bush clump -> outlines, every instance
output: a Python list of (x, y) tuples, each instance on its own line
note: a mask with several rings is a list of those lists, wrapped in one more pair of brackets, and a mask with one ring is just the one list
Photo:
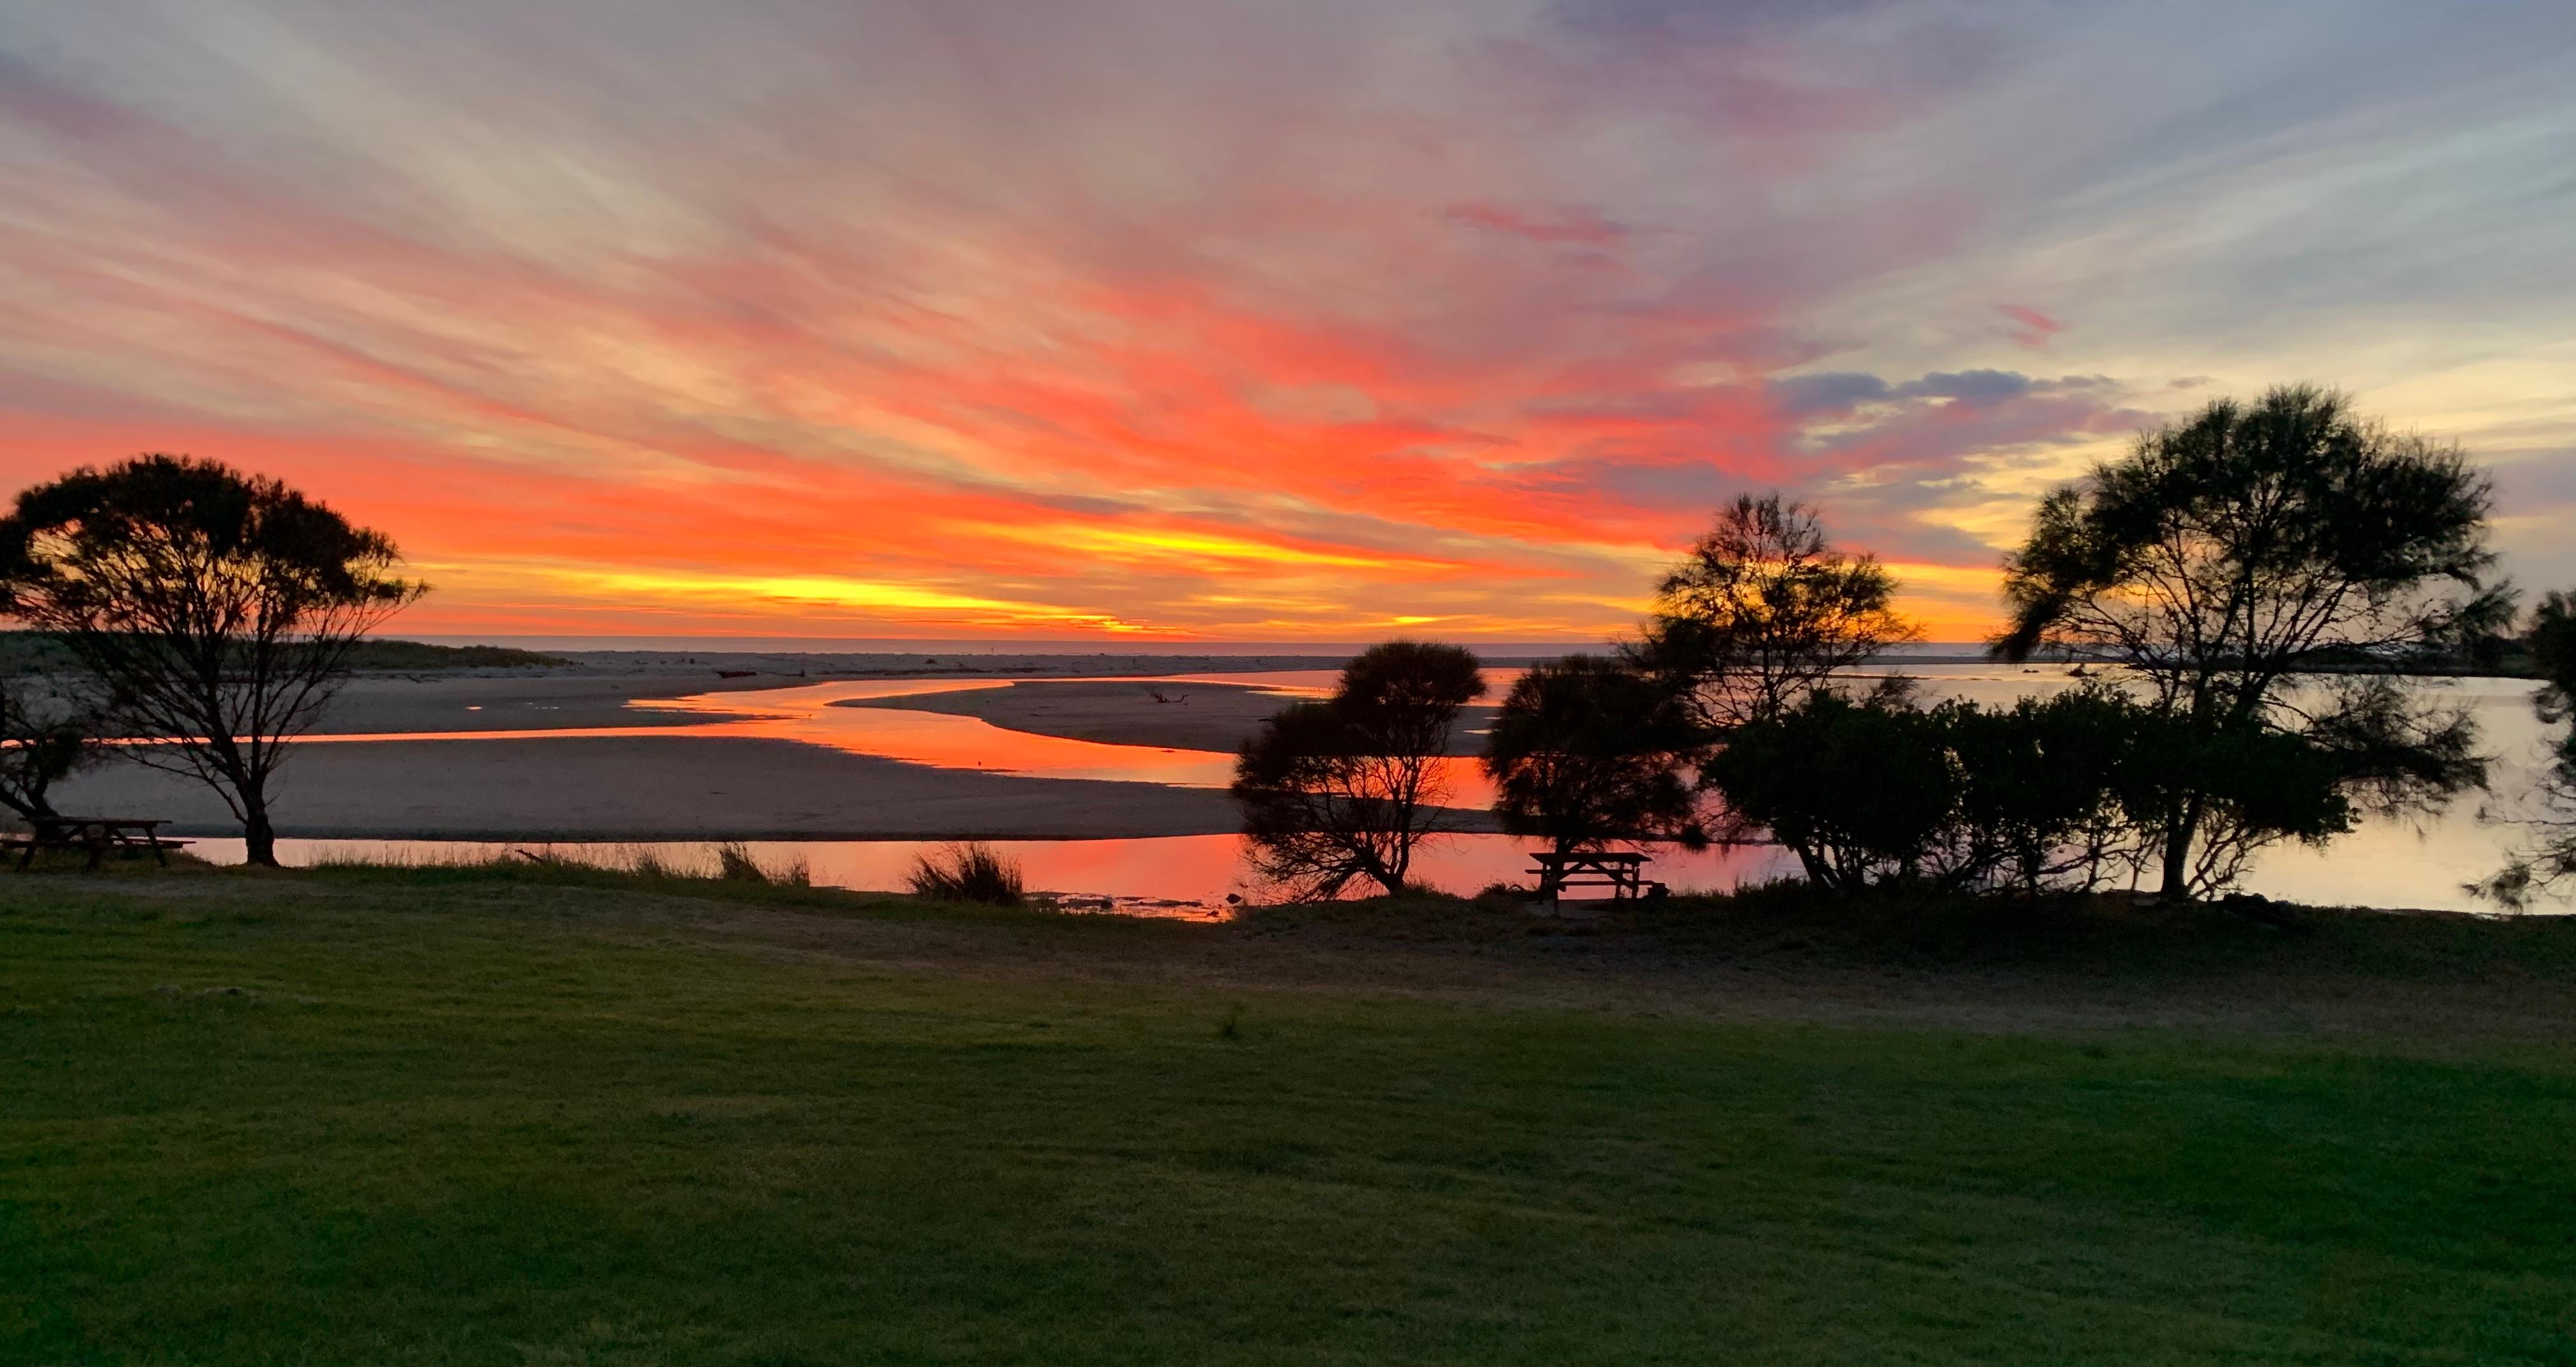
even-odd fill
[(2317, 845), (2353, 827), (2357, 808), (2347, 790), (2371, 780), (2370, 757), (2333, 749), (2310, 736), (2249, 724), (2209, 733), (2108, 686), (2089, 686), (1995, 710), (1959, 699), (1920, 709), (1899, 689), (1858, 700), (1820, 689), (1791, 710), (1739, 727), (1702, 768), (1702, 778), (1742, 828), (1765, 830), (1798, 857), (1810, 883), (1847, 894), (1885, 885), (1933, 893), (2090, 893), (2158, 867), (2171, 812), (2199, 802), (2202, 833), (2187, 887), (2197, 896), (2232, 888), (2255, 850), (2285, 839)]
[(1020, 866), (982, 842), (944, 845), (936, 851), (917, 857), (907, 880), (913, 894), (943, 901), (980, 903), (1001, 906), (1019, 906), (1025, 902), (1025, 884)]

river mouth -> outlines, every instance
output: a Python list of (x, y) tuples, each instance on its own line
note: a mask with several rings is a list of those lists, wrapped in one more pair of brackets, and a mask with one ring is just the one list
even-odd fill
[(846, 707), (841, 703), (1013, 687), (1018, 680), (842, 681), (745, 692), (707, 693), (629, 703), (635, 711), (706, 715), (705, 723), (500, 730), (418, 731), (318, 734), (299, 739), (298, 744), (354, 744), (432, 741), (475, 742), (579, 738), (677, 738), (783, 740), (928, 767), (1015, 776), (1155, 783), (1181, 787), (1222, 788), (1231, 780), (1232, 756), (1186, 749), (1108, 745), (1005, 729), (972, 717), (905, 709)]
[[(752, 691), (715, 692), (631, 702), (634, 711), (705, 715), (701, 723), (488, 730), (322, 733), (300, 738), (297, 744), (359, 744), (401, 742), (492, 742), (584, 738), (780, 740), (931, 768), (1015, 777), (1144, 783), (1220, 791), (1232, 782), (1235, 759), (1232, 753), (1184, 747), (1103, 743), (999, 726), (974, 716), (892, 707), (847, 705), (1011, 688), (1024, 684), (1099, 684), (1101, 680), (1068, 678), (828, 682)], [(1274, 682), (1259, 675), (1177, 675), (1115, 682), (1145, 689), (1215, 683), (1292, 699), (1320, 694), (1302, 680)], [(1441, 761), (1453, 805), (1481, 811), (1493, 803), (1492, 787), (1472, 757), (1450, 756)]]
[[(900, 700), (1033, 685), (1102, 683), (1092, 678), (972, 678), (844, 681), (634, 700), (636, 712), (705, 718), (670, 724), (503, 731), (424, 730), (308, 737), (306, 746), (432, 741), (467, 743), (609, 737), (778, 740), (934, 770), (1013, 778), (1094, 780), (1214, 793), (1230, 782), (1234, 757), (1216, 749), (1093, 741), (993, 724), (976, 716), (882, 705)], [(2466, 889), (2499, 868), (2522, 833), (2510, 823), (2480, 819), (2482, 806), (2509, 813), (2537, 771), (2547, 736), (2531, 712), (2529, 682), (2464, 679), (2444, 691), (2473, 710), (2497, 764), (2495, 796), (2466, 798), (2424, 822), (2375, 821), (2322, 847), (2284, 846), (2263, 853), (2247, 885), (2258, 893), (2303, 903), (2465, 911), (2494, 910)], [(1247, 885), (1238, 841), (1232, 836), (1159, 833), (1150, 828), (1107, 838), (994, 841), (1025, 867), (1030, 887), (1140, 915), (1218, 915), (1230, 896), (1261, 900), (1263, 890)], [(866, 890), (899, 890), (912, 860), (936, 839), (754, 841), (781, 860), (802, 854), (819, 884)], [(1530, 883), (1526, 842), (1482, 834), (1441, 836), (1422, 856), (1424, 882), (1446, 891), (1471, 893), (1492, 883)], [(1774, 849), (1697, 853), (1660, 849), (1649, 876), (1686, 890), (1718, 892), (1795, 872)], [(1958, 696), (1993, 705), (2072, 684), (2065, 671), (1979, 666), (1907, 667), (1927, 698)], [(341, 856), (399, 862), (489, 858), (529, 843), (485, 840), (316, 839), (286, 843), (290, 863)], [(1118, 680), (1143, 692), (1214, 685), (1290, 698), (1318, 696), (1334, 681), (1329, 671), (1192, 673)], [(637, 844), (603, 837), (552, 846), (602, 863), (640, 847), (683, 865), (713, 860), (710, 838)], [(1451, 805), (1474, 812), (1490, 804), (1491, 788), (1474, 759), (1450, 757)], [(213, 839), (200, 847), (219, 862), (238, 857), (238, 842)], [(1498, 696), (1515, 672), (1488, 671)], [(871, 796), (855, 787), (845, 800), (861, 811)], [(1043, 825), (1019, 833), (1055, 834)]]

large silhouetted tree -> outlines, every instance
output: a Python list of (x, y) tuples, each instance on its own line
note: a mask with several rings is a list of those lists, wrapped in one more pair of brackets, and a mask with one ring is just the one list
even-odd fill
[(1495, 810), (1507, 832), (1546, 840), (1557, 855), (1596, 849), (1616, 839), (1667, 839), (1698, 847), (1707, 841), (1695, 818), (1689, 763), (1702, 737), (1681, 696), (1663, 680), (1642, 673), (1621, 661), (1580, 654), (1536, 664), (1515, 681), (1489, 731), (1482, 763), (1498, 789)]
[[(2130, 455), (2045, 498), (2026, 543), (2005, 562), (2011, 623), (1993, 649), (2013, 661), (2053, 644), (2123, 664), (2198, 745), (2258, 727), (2303, 737), (2340, 757), (2344, 789), (2366, 810), (2427, 809), (2484, 780), (2467, 712), (2439, 706), (2392, 675), (2418, 652), (2452, 649), (2510, 612), (2509, 596), (2487, 583), (2489, 487), (2458, 452), (2356, 417), (2344, 396), (2312, 386), (2274, 388), (2252, 404), (2219, 400), (2186, 422), (2143, 435)], [(2176, 785), (2154, 831), (2167, 895), (2203, 894), (2233, 881), (2259, 842), (2210, 826), (2221, 818), (2203, 787)]]
[(1449, 793), (1444, 760), (1460, 709), (1486, 692), (1475, 657), (1461, 647), (1397, 640), (1374, 647), (1349, 663), (1330, 699), (1293, 705), (1272, 718), (1240, 750), (1232, 792), (1243, 808), (1250, 863), (1261, 875), (1300, 900), (1337, 896), (1354, 878), (1367, 878), (1392, 895), (1406, 891), (1413, 854)]
[(1720, 512), (1714, 526), (1659, 583), (1651, 617), (1627, 656), (1637, 667), (1685, 689), (1701, 723), (1714, 733), (1779, 712), (1888, 645), (1914, 638), (1915, 630), (1894, 610), (1895, 580), (1873, 557), (1833, 547), (1818, 517), (1808, 506), (1773, 495), (1742, 495)]
[(212, 786), (242, 823), (251, 862), (276, 863), (269, 791), (289, 741), (309, 728), (347, 673), (350, 653), (367, 632), (425, 590), (401, 576), (393, 543), (269, 478), (246, 475), (218, 462), (148, 454), (105, 469), (84, 468), (21, 492), (0, 529), (0, 610), (58, 638), (97, 679), (103, 711), (120, 729), (154, 742), (133, 747), (132, 756), (146, 764), (191, 774)]

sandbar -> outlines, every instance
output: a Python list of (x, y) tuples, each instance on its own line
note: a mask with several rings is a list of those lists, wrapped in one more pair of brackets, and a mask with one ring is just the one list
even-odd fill
[[(1013, 777), (912, 765), (780, 739), (601, 737), (315, 743), (295, 746), (275, 788), (274, 819), (281, 835), (316, 838), (641, 840), (678, 839), (1060, 838), (1224, 834), (1240, 828), (1236, 808), (1222, 791), (1127, 782)], [(166, 817), (177, 834), (239, 835), (240, 825), (210, 789), (191, 778), (120, 763), (70, 779), (58, 790), (56, 806), (67, 812)]]
[(712, 719), (704, 712), (653, 711), (650, 701), (709, 693), (751, 692), (843, 679), (944, 681), (963, 679), (1137, 677), (1198, 672), (1335, 668), (1339, 660), (1314, 657), (1205, 657), (1034, 655), (913, 656), (591, 652), (571, 657), (568, 667), (362, 674), (347, 681), (314, 730), (320, 734), (536, 730), (702, 724)]
[[(1253, 686), (1191, 682), (1165, 683), (1140, 680), (1018, 681), (1006, 687), (914, 697), (854, 700), (838, 706), (892, 708), (971, 716), (1005, 729), (1100, 743), (1232, 752), (1257, 731), (1263, 721), (1299, 698)], [(1494, 709), (1484, 704), (1465, 711), (1451, 735), (1448, 754), (1477, 754)]]
[[(1231, 834), (1240, 828), (1237, 808), (1221, 790), (1105, 780), (1026, 777), (930, 767), (775, 738), (635, 735), (509, 737), (510, 732), (709, 725), (724, 714), (654, 708), (654, 701), (714, 693), (741, 694), (744, 717), (761, 714), (760, 692), (838, 679), (913, 679), (930, 684), (1024, 673), (1110, 676), (879, 700), (876, 705), (981, 717), (1002, 728), (1115, 744), (1228, 752), (1290, 697), (1240, 685), (1142, 683), (1133, 675), (1328, 667), (1340, 662), (1306, 657), (1030, 656), (784, 656), (702, 652), (630, 656), (598, 652), (567, 667), (362, 675), (349, 682), (314, 730), (315, 736), (477, 733), (491, 738), (298, 743), (273, 788), (273, 818), (281, 836), (312, 838), (608, 840), (958, 838), (1035, 839)], [(238, 836), (241, 826), (214, 792), (196, 780), (119, 760), (66, 781), (54, 793), (58, 811), (166, 819), (173, 834)], [(1493, 829), (1487, 813), (1457, 811), (1443, 821), (1457, 830)], [(1454, 750), (1471, 754), (1477, 739), (1461, 730)], [(1151, 688), (1188, 702), (1153, 703)]]

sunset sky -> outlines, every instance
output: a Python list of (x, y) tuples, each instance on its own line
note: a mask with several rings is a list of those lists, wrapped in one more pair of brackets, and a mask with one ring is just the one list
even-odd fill
[(148, 449), (211, 455), (281, 476), (393, 535), (439, 592), (402, 619), (403, 632), (1362, 640), (1397, 632), (1518, 641), (1599, 638), (1633, 622), (1653, 574), (1735, 490), (1782, 488), (1817, 501), (1840, 536), (1894, 564), (1934, 639), (1973, 638), (1993, 622), (1995, 563), (2036, 493), (2164, 416), (2287, 379), (2341, 384), (2394, 424), (2461, 441), (2496, 473), (2509, 570), (2535, 588), (2576, 583), (2576, 4), (1971, 4), (1678, 0), (727, 0), (67, 0), (0, 3), (0, 476), (9, 486)]

